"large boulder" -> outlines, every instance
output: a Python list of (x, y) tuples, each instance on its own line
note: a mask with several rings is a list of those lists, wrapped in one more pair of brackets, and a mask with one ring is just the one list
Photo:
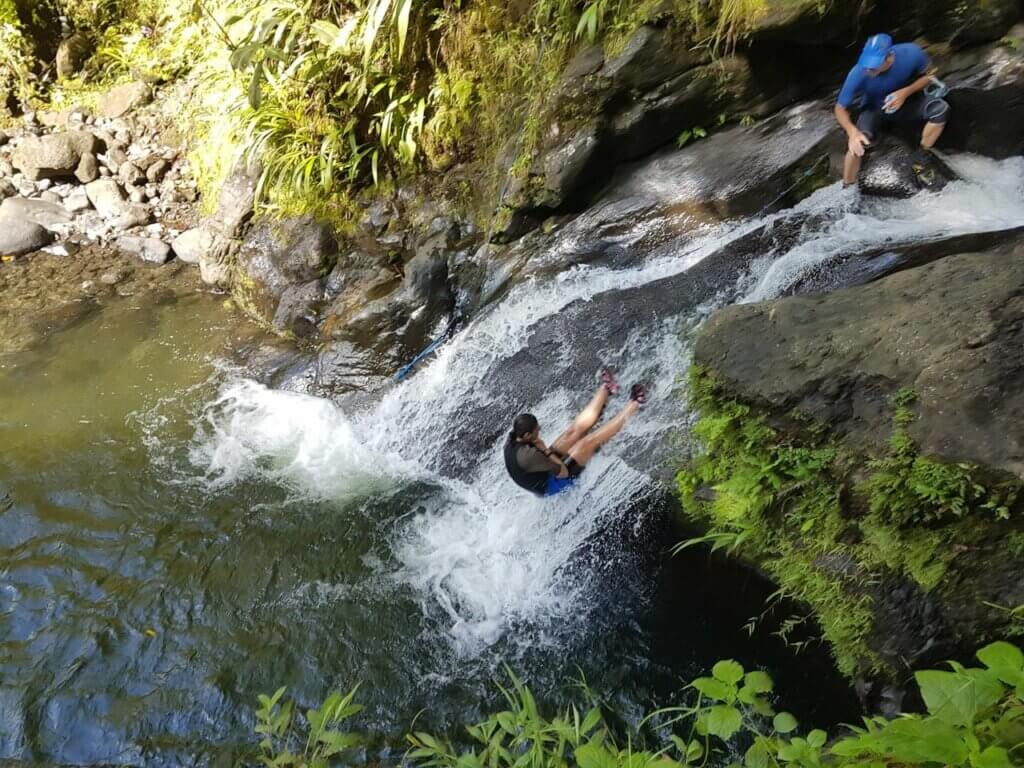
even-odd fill
[(1024, 478), (1024, 358), (1019, 354), (1024, 334), (1024, 239), (1017, 239), (990, 252), (952, 256), (869, 284), (824, 296), (788, 299), (729, 307), (710, 318), (696, 344), (695, 362), (712, 370), (732, 395), (780, 414), (801, 413), (869, 452), (883, 452), (891, 432), (889, 400), (899, 389), (910, 388), (917, 394), (919, 417), (909, 430), (923, 453), (946, 461), (976, 463), (994, 472)]
[(153, 95), (150, 86), (141, 82), (132, 82), (113, 88), (101, 97), (98, 102), (98, 111), (101, 116), (108, 118), (119, 118), (136, 108), (148, 104), (152, 99)]
[(892, 29), (907, 37), (925, 36), (932, 41), (964, 45), (998, 40), (1021, 18), (1022, 10), (1018, 0), (908, 0), (900, 3), (879, 3), (876, 15), (878, 28)]
[(50, 231), (61, 232), (72, 220), (72, 215), (62, 204), (39, 199), (30, 199), (19, 197), (12, 197), (5, 200), (0, 205), (0, 220), (6, 221), (25, 220), (32, 222)]
[[(777, 42), (722, 55), (712, 62), (707, 48), (697, 46), (679, 31), (645, 26), (635, 32), (616, 56), (607, 58), (599, 48), (584, 49), (569, 63), (540, 121), (539, 137), (532, 147), (527, 136), (509, 142), (497, 161), (508, 180), (500, 199), (502, 212), (494, 231), (497, 242), (509, 241), (522, 235), (552, 211), (579, 207), (611, 176), (617, 164), (637, 160), (684, 136), (701, 136), (722, 121), (764, 118), (813, 91), (831, 74), (830, 60), (808, 72), (802, 52)], [(792, 18), (780, 16), (782, 5), (764, 18), (764, 34), (791, 29), (813, 4), (805, 4)]]
[(65, 78), (70, 77), (78, 72), (92, 54), (95, 48), (92, 38), (86, 33), (78, 32), (62, 40), (58, 48), (56, 58), (56, 67), (58, 75)]
[(0, 215), (0, 255), (20, 256), (37, 250), (51, 243), (55, 237), (49, 231), (32, 221), (25, 219), (10, 218)]
[(63, 178), (72, 177), (79, 165), (82, 155), (88, 153), (96, 153), (102, 147), (99, 141), (91, 132), (81, 130), (25, 138), (11, 156), (12, 165), (20, 170), (31, 180), (38, 180), (44, 178)]

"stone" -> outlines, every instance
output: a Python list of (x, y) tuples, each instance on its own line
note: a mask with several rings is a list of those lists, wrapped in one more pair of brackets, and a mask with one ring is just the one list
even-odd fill
[[(333, 232), (327, 225), (317, 222), (311, 217), (299, 217), (257, 224), (247, 235), (239, 251), (237, 261), (241, 280), (246, 284), (250, 308), (270, 323), (274, 323), (283, 298), (287, 293), (293, 300), (300, 295), (291, 289), (318, 281), (328, 275), (337, 260), (338, 242)], [(286, 313), (290, 318), (302, 313), (293, 308)]]
[(883, 135), (868, 152), (863, 164), (859, 180), (861, 191), (865, 194), (883, 197), (908, 198), (923, 190), (938, 191), (958, 177), (938, 155), (932, 154), (925, 159), (926, 170), (921, 174), (915, 173), (911, 146), (890, 135)]
[(58, 205), (62, 203), (62, 199), (60, 195), (54, 192), (50, 191), (44, 191), (40, 196), (40, 200), (47, 202), (53, 203)]
[(146, 202), (147, 198), (144, 189), (134, 188), (129, 193), (129, 200), (133, 203), (141, 204)]
[(105, 158), (105, 165), (114, 173), (118, 173), (122, 165), (129, 162), (128, 155), (119, 145), (109, 146)]
[(172, 258), (171, 247), (159, 239), (128, 236), (123, 236), (117, 239), (116, 244), (119, 249), (150, 263), (163, 264)]
[(202, 258), (200, 261), (200, 271), (201, 279), (205, 284), (221, 288), (227, 287), (229, 283), (231, 274), (229, 266), (227, 264), (217, 260)]
[(762, 10), (751, 18), (746, 26), (738, 31), (755, 40), (777, 40), (805, 45), (809, 40), (819, 43), (852, 37), (865, 10), (865, 6), (858, 0), (834, 0), (826, 6), (817, 0), (764, 0)]
[(15, 172), (14, 168), (9, 159), (0, 156), (0, 176), (7, 177), (13, 176)]
[(6, 131), (0, 130), (0, 147), (5, 146), (9, 142), (10, 138), (9, 134)]
[(96, 180), (99, 176), (99, 165), (96, 157), (92, 152), (87, 152), (82, 154), (74, 174), (76, 179), (83, 184), (88, 184)]
[(6, 216), (0, 213), (0, 255), (20, 256), (38, 250), (52, 242), (54, 235), (31, 220)]
[(35, 181), (45, 177), (71, 177), (79, 164), (82, 153), (95, 152), (99, 147), (96, 137), (86, 130), (57, 133), (39, 137), (29, 137), (23, 140), (12, 155), (11, 160), (14, 167), (19, 169), (31, 180)]
[(159, 158), (147, 168), (145, 173), (148, 181), (153, 184), (158, 183), (163, 179), (170, 167), (170, 163), (163, 159)]
[(148, 224), (152, 218), (152, 212), (150, 208), (143, 204), (130, 203), (124, 212), (111, 220), (110, 225), (114, 230), (121, 231)]
[(203, 253), (209, 252), (213, 249), (215, 236), (208, 228), (201, 226), (184, 232), (175, 238), (171, 244), (172, 249), (179, 260), (191, 264), (198, 264)]
[(891, 430), (890, 396), (904, 387), (917, 393), (916, 419), (907, 429), (923, 454), (943, 461), (976, 463), (989, 471), (1024, 479), (1024, 359), (1019, 353), (1024, 336), (1024, 236), (984, 252), (951, 256), (860, 286), (821, 296), (792, 298), (730, 307), (713, 315), (698, 337), (694, 361), (713, 372), (731, 397), (758, 403), (777, 414), (798, 412), (827, 427), (856, 447), (877, 454), (885, 451)]
[[(599, 76), (611, 80), (619, 90), (644, 90), (668, 80), (705, 60), (683, 38), (673, 35), (670, 31), (650, 26), (643, 26), (632, 34), (621, 52), (613, 59), (606, 62), (599, 72)], [(569, 70), (563, 77), (573, 72), (572, 63)], [(575, 62), (578, 70), (580, 62)]]
[(73, 256), (81, 250), (81, 246), (73, 241), (65, 241), (60, 243), (56, 243), (42, 248), (41, 251), (55, 256), (66, 257)]
[(13, 182), (5, 178), (0, 178), (0, 201), (18, 194), (18, 191)]
[(68, 78), (77, 73), (92, 54), (94, 49), (92, 38), (86, 33), (78, 32), (63, 40), (58, 47), (56, 58), (56, 67), (59, 77)]
[(95, 209), (106, 218), (113, 218), (125, 213), (128, 205), (120, 187), (114, 179), (102, 178), (84, 186), (89, 200)]
[(105, 272), (99, 277), (99, 281), (106, 285), (113, 286), (120, 284), (131, 275), (127, 270), (118, 269)]
[(146, 183), (146, 175), (139, 167), (129, 160), (119, 166), (118, 175), (122, 182), (127, 187), (138, 186)]
[(99, 99), (98, 106), (98, 112), (100, 116), (108, 118), (120, 118), (135, 108), (148, 104), (152, 99), (152, 91), (149, 85), (141, 82), (133, 82), (113, 88)]
[(63, 202), (65, 207), (69, 212), (75, 213), (90, 209), (92, 206), (84, 189), (78, 188), (69, 193)]
[[(242, 227), (252, 216), (255, 205), (256, 186), (258, 178), (257, 169), (247, 167), (243, 164), (238, 164), (222, 185), (218, 200), (218, 207), (213, 217), (213, 222), (224, 236), (231, 238), (238, 236)], [(198, 195), (194, 186), (190, 185), (181, 190), (186, 202), (194, 202)]]
[(37, 199), (29, 199), (18, 197), (11, 197), (0, 203), (0, 218), (6, 220), (17, 219), (30, 221), (51, 231), (62, 232), (66, 229), (72, 218), (61, 202), (53, 202)]
[(281, 297), (270, 325), (276, 330), (290, 332), (299, 338), (312, 338), (318, 334), (318, 311), (324, 295), (323, 281), (311, 281), (311, 282), (286, 288)]

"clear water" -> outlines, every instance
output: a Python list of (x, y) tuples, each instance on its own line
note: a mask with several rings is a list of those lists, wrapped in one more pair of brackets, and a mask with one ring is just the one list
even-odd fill
[[(78, 764), (204, 764), (247, 742), (254, 696), (287, 684), (306, 705), (362, 680), (366, 727), (386, 735), (367, 758), (383, 757), (419, 711), (423, 727), (450, 728), (487, 710), (504, 662), (519, 670), (550, 705), (566, 699), (577, 670), (628, 713), (666, 700), (680, 683), (724, 655), (775, 670), (793, 695), (784, 704), (816, 723), (852, 715), (851, 697), (820, 656), (794, 661), (770, 637), (743, 632), (745, 620), (759, 611), (767, 586), (698, 555), (664, 562), (668, 532), (645, 448), (666, 441), (688, 421), (685, 404), (674, 391), (689, 354), (685, 333), (720, 303), (774, 296), (835, 255), (873, 246), (1024, 224), (1024, 162), (959, 158), (956, 167), (968, 178), (939, 195), (855, 205), (834, 186), (820, 191), (800, 205), (817, 216), (794, 249), (763, 256), (701, 307), (659, 320), (600, 351), (628, 379), (643, 377), (653, 382), (653, 402), (568, 494), (543, 502), (516, 492), (503, 473), (497, 442), (482, 452), (445, 440), (462, 420), (495, 407), (489, 373), (521, 349), (538, 323), (555, 322), (565, 307), (682, 272), (761, 222), (745, 222), (684, 237), (624, 270), (588, 266), (519, 286), (466, 329), (412, 378), (369, 406), (352, 411), (302, 392), (269, 390), (221, 361), (236, 329), (208, 296), (157, 307), (122, 304), (56, 337), (44, 348), (4, 359), (0, 371), (0, 486), (10, 494), (10, 508), (0, 514), (0, 756)], [(552, 432), (585, 400), (593, 380), (571, 387), (552, 386), (536, 401), (503, 405), (530, 408)], [(572, 362), (569, 350), (549, 363), (553, 373)]]

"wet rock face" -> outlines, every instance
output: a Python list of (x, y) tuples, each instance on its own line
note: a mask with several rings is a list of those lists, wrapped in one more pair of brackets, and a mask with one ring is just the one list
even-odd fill
[(923, 453), (951, 462), (973, 462), (995, 473), (1024, 478), (1024, 360), (1019, 353), (1024, 335), (1024, 242), (1021, 238), (988, 252), (954, 256), (859, 287), (820, 297), (782, 299), (765, 303), (729, 307), (711, 318), (696, 343), (695, 362), (712, 370), (736, 396), (784, 414), (798, 410), (868, 451), (883, 451), (891, 431), (889, 397), (906, 386), (918, 394), (919, 417), (909, 430)]
[(942, 159), (933, 153), (918, 158), (914, 157), (912, 146), (884, 134), (866, 154), (859, 180), (860, 188), (866, 194), (883, 197), (908, 198), (923, 190), (938, 192), (958, 177)]
[(270, 321), (275, 330), (291, 332), (300, 337), (307, 337), (316, 333), (319, 305), (323, 299), (325, 278), (337, 260), (339, 244), (330, 228), (308, 217), (259, 224), (247, 235), (238, 255), (238, 275), (236, 279), (235, 291), (255, 314)]
[(1017, 0), (908, 0), (904, 2), (881, 4), (876, 15), (882, 28), (898, 28), (908, 37), (924, 36), (933, 41), (964, 45), (994, 41), (1000, 39), (1021, 16), (1021, 9)]

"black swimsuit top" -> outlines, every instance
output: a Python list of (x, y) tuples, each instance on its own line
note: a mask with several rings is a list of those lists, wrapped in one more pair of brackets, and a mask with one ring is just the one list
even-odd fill
[(551, 472), (529, 472), (521, 466), (518, 459), (518, 455), (521, 449), (538, 450), (529, 445), (517, 442), (510, 436), (505, 445), (504, 454), (506, 467), (511, 477), (515, 483), (526, 490), (541, 496), (546, 491)]

